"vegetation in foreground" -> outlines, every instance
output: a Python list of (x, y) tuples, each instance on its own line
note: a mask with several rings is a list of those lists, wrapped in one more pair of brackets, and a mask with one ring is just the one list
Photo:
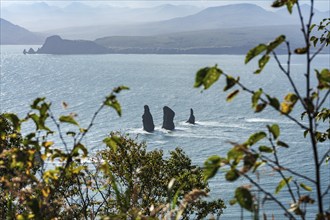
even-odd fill
[[(113, 90), (93, 116), (87, 128), (80, 127), (73, 114), (69, 115), (63, 115), (56, 119), (51, 109), (51, 105), (43, 98), (36, 99), (31, 106), (31, 110), (24, 119), (19, 119), (16, 114), (8, 113), (0, 115), (0, 125), (1, 131), (0, 138), (0, 219), (7, 219), (172, 219), (202, 219), (210, 215), (219, 218), (225, 206), (222, 200), (210, 201), (203, 200), (207, 195), (209, 190), (202, 168), (192, 165), (191, 161), (183, 151), (178, 148), (170, 152), (170, 156), (166, 160), (161, 150), (147, 151), (145, 143), (140, 143), (126, 135), (111, 133), (103, 140), (105, 147), (95, 155), (89, 155), (87, 148), (83, 143), (83, 139), (92, 127), (95, 119), (101, 110), (108, 106), (114, 109), (121, 115), (121, 108), (116, 96), (121, 91), (129, 88), (122, 86)], [(31, 121), (35, 124), (36, 130), (23, 136), (20, 132), (22, 124)], [(50, 129), (51, 125), (56, 131)], [(69, 127), (69, 131), (63, 133)], [(67, 137), (72, 138), (69, 142)]]
[[(267, 106), (296, 124), (306, 139), (306, 144), (302, 146), (305, 150), (303, 155), (296, 153), (295, 149), (287, 150), (290, 146), (282, 140), (280, 135), (281, 131), (278, 124), (269, 124), (264, 130), (254, 133), (243, 143), (232, 143), (233, 147), (228, 151), (226, 156), (213, 155), (205, 161), (205, 170), (206, 178), (209, 179), (216, 175), (217, 170), (225, 168), (225, 177), (227, 181), (234, 182), (241, 178), (247, 179), (251, 185), (238, 186), (235, 190), (231, 204), (238, 204), (244, 209), (250, 211), (255, 220), (263, 217), (263, 219), (274, 218), (273, 213), (267, 212), (264, 208), (265, 204), (271, 202), (283, 211), (285, 217), (289, 219), (330, 219), (330, 206), (329, 202), (330, 180), (328, 175), (330, 154), (329, 144), (330, 134), (330, 112), (329, 105), (330, 83), (330, 70), (326, 68), (312, 70), (312, 64), (316, 56), (330, 44), (330, 18), (326, 18), (318, 24), (312, 24), (314, 13), (314, 0), (310, 1), (311, 5), (309, 16), (304, 19), (301, 9), (300, 0), (274, 0), (272, 7), (287, 7), (289, 14), (293, 9), (297, 9), (301, 23), (301, 31), (304, 41), (301, 47), (292, 49), (290, 42), (286, 40), (286, 36), (280, 35), (272, 42), (260, 44), (248, 52), (245, 59), (245, 64), (259, 56), (258, 68), (253, 74), (260, 74), (272, 56), (278, 65), (280, 72), (285, 75), (291, 86), (291, 92), (284, 94), (282, 100), (266, 92), (268, 88), (261, 88), (255, 91), (247, 88), (241, 80), (232, 76), (221, 70), (218, 66), (201, 68), (196, 74), (195, 87), (203, 86), (205, 90), (210, 88), (221, 76), (227, 80), (223, 91), (233, 90), (227, 95), (227, 101), (231, 101), (242, 91), (251, 94), (251, 104), (255, 113), (262, 112)], [(301, 77), (305, 77), (305, 88), (300, 90), (293, 79), (291, 69), (291, 57), (293, 53), (306, 58), (305, 72), (301, 73)], [(280, 153), (286, 150), (300, 158), (300, 163), (288, 168), (284, 158), (279, 157)], [(278, 183), (274, 190), (259, 182), (265, 172), (274, 174), (274, 180), (278, 179)], [(285, 65), (280, 61), (276, 49), (283, 44), (287, 47), (287, 59)], [(313, 176), (307, 175), (298, 169), (304, 165), (308, 165), (313, 160)], [(297, 118), (291, 111), (299, 104), (302, 108), (301, 116)], [(278, 194), (282, 194), (291, 201), (288, 207), (288, 202)], [(283, 192), (284, 187), (287, 191)]]
[[(231, 101), (241, 90), (250, 93), (252, 107), (256, 113), (263, 111), (267, 106), (297, 124), (306, 138), (306, 155), (296, 155), (300, 157), (311, 155), (314, 163), (314, 177), (306, 176), (295, 167), (287, 167), (277, 153), (291, 147), (280, 139), (280, 127), (276, 124), (268, 125), (265, 131), (259, 131), (253, 134), (243, 143), (233, 143), (233, 147), (225, 157), (213, 155), (205, 161), (204, 169), (192, 165), (190, 160), (179, 148), (171, 152), (169, 159), (164, 159), (161, 151), (146, 151), (145, 146), (124, 135), (112, 132), (104, 141), (106, 147), (89, 163), (82, 162), (88, 157), (87, 147), (83, 146), (83, 139), (92, 127), (95, 119), (101, 110), (108, 106), (116, 110), (121, 116), (121, 109), (116, 95), (127, 87), (116, 87), (91, 118), (90, 124), (85, 128), (81, 128), (73, 115), (62, 115), (57, 120), (51, 110), (51, 105), (42, 98), (36, 99), (31, 106), (31, 111), (23, 120), (11, 113), (2, 114), (0, 118), (0, 204), (0, 218), (5, 219), (91, 219), (99, 218), (110, 219), (175, 219), (202, 218), (213, 215), (219, 218), (225, 206), (221, 200), (210, 202), (202, 200), (208, 193), (207, 183), (202, 180), (207, 180), (216, 175), (219, 168), (226, 167), (225, 178), (231, 182), (243, 178), (249, 179), (251, 185), (236, 188), (232, 204), (236, 203), (253, 214), (255, 219), (271, 217), (271, 213), (266, 213), (263, 209), (263, 203), (270, 201), (275, 202), (288, 219), (309, 219), (307, 210), (316, 210), (315, 219), (330, 219), (330, 208), (327, 202), (330, 189), (329, 179), (323, 176), (323, 170), (328, 168), (330, 149), (323, 149), (321, 143), (330, 140), (330, 130), (327, 125), (330, 121), (330, 109), (326, 106), (330, 92), (330, 70), (325, 68), (314, 72), (311, 68), (313, 60), (330, 43), (329, 18), (323, 20), (320, 24), (312, 25), (314, 0), (311, 0), (310, 16), (305, 20), (302, 16), (299, 0), (275, 0), (273, 7), (287, 6), (289, 13), (295, 4), (300, 16), (302, 33), (305, 41), (303, 46), (292, 50), (284, 35), (280, 35), (272, 42), (259, 45), (248, 52), (245, 62), (247, 63), (261, 54), (255, 74), (260, 74), (272, 56), (278, 64), (279, 68), (288, 79), (292, 87), (292, 91), (284, 96), (282, 101), (261, 89), (254, 91), (244, 86), (242, 82), (226, 73), (216, 66), (203, 68), (197, 73), (195, 86), (207, 89), (222, 76), (227, 79), (224, 91), (237, 88), (228, 95), (227, 101)], [(306, 79), (306, 88), (299, 91), (291, 76), (291, 58), (292, 52), (306, 57), (306, 70), (303, 74)], [(258, 171), (261, 166), (269, 168), (272, 172), (276, 172), (280, 182), (272, 192), (255, 180), (263, 177)], [(284, 43), (288, 52), (287, 65), (283, 65), (278, 58), (275, 48)], [(20, 134), (21, 124), (32, 121), (37, 128), (26, 135)], [(292, 201), (289, 207), (277, 196), (284, 187), (288, 188), (286, 194)], [(290, 113), (299, 103), (304, 110), (300, 118), (296, 118)], [(64, 133), (63, 125), (75, 125), (75, 129)], [(61, 143), (54, 143), (53, 138), (55, 132)], [(264, 198), (256, 196), (251, 189), (256, 189)], [(268, 145), (259, 145), (259, 141), (267, 139)], [(312, 35), (312, 29), (317, 29), (320, 35)], [(65, 136), (73, 137), (71, 141), (67, 143)], [(48, 127), (51, 121), (55, 131)], [(53, 164), (50, 169), (47, 165)]]

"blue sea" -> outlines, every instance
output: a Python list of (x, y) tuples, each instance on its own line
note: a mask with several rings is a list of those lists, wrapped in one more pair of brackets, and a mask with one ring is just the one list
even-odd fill
[[(313, 178), (313, 157), (308, 138), (303, 137), (303, 130), (287, 118), (267, 107), (262, 113), (254, 113), (251, 107), (251, 95), (242, 92), (230, 103), (226, 102), (227, 92), (223, 92), (225, 81), (224, 77), (207, 91), (193, 88), (196, 73), (199, 68), (216, 65), (227, 73), (238, 76), (247, 87), (253, 90), (263, 87), (264, 91), (282, 100), (293, 89), (273, 59), (260, 75), (252, 74), (257, 68), (257, 60), (245, 65), (243, 55), (115, 55), (23, 55), (22, 50), (31, 46), (5, 46), (1, 45), (1, 87), (0, 106), (1, 112), (13, 112), (22, 117), (28, 113), (29, 106), (36, 97), (46, 97), (52, 104), (53, 111), (57, 116), (74, 112), (78, 114), (77, 119), (83, 127), (88, 125), (94, 113), (113, 88), (120, 85), (127, 85), (131, 90), (122, 92), (118, 97), (122, 107), (123, 117), (118, 117), (113, 109), (106, 109), (100, 113), (93, 128), (84, 141), (92, 153), (103, 148), (102, 140), (111, 131), (121, 131), (146, 142), (149, 150), (162, 149), (166, 155), (177, 147), (181, 147), (191, 159), (193, 163), (201, 166), (210, 155), (225, 155), (232, 145), (227, 142), (244, 142), (254, 132), (267, 130), (266, 125), (277, 123), (281, 129), (280, 139), (290, 145), (289, 149), (279, 149), (280, 160), (284, 165)], [(210, 198), (223, 198), (228, 207), (220, 219), (237, 219), (241, 217), (241, 210), (237, 205), (232, 207), (227, 202), (232, 199), (235, 186), (250, 183), (246, 180), (242, 179), (236, 183), (227, 183), (222, 176), (225, 170), (221, 170), (210, 182), (211, 187)], [(305, 78), (304, 66), (306, 61), (304, 56), (293, 56), (291, 65), (292, 76), (297, 84), (298, 89), (304, 94)], [(260, 180), (255, 179), (266, 186), (272, 193), (280, 180), (276, 173), (264, 167), (260, 174)], [(161, 129), (164, 105), (175, 111), (175, 130), (170, 132)], [(146, 103), (150, 108), (156, 128), (155, 132), (150, 134), (142, 130), (142, 114)], [(330, 68), (330, 55), (319, 55), (315, 61), (313, 68)], [(276, 219), (283, 219), (282, 211), (275, 205), (266, 203), (265, 208), (268, 214), (274, 214)], [(329, 185), (330, 177), (329, 164), (322, 166), (323, 190)], [(194, 109), (197, 125), (190, 125), (185, 123), (190, 113), (190, 108)], [(285, 189), (277, 195), (288, 207), (291, 201)], [(330, 142), (320, 144), (320, 152), (325, 152), (330, 146)], [(301, 107), (297, 106), (293, 113), (300, 121)], [(280, 59), (286, 68), (286, 56), (281, 54)], [(68, 105), (68, 109), (64, 110), (61, 105), (64, 100)], [(245, 211), (243, 215), (248, 220), (251, 215)], [(325, 207), (329, 209), (330, 201), (329, 196)], [(326, 100), (325, 105), (330, 109), (330, 101)], [(33, 128), (28, 125), (22, 131)], [(310, 212), (315, 214), (316, 210), (311, 209)], [(330, 125), (325, 125), (320, 129), (324, 129)]]

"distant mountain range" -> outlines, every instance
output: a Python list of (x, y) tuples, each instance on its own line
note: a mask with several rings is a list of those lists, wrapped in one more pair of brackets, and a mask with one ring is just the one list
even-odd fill
[(166, 4), (154, 7), (146, 8), (115, 7), (104, 4), (102, 5), (92, 6), (79, 2), (71, 1), (73, 2), (64, 7), (59, 7), (48, 4), (44, 2), (38, 2), (30, 4), (21, 4), (17, 3), (1, 8), (1, 16), (5, 19), (23, 26), (31, 30), (39, 32), (46, 32), (50, 30), (63, 29), (61, 28), (84, 27), (98, 25), (113, 25), (134, 24), (146, 22), (165, 20), (177, 17), (190, 15), (196, 13), (201, 10), (200, 8), (188, 5), (176, 5)]
[(15, 25), (8, 21), (1, 18), (0, 19), (1, 35), (0, 40), (0, 44), (32, 44), (30, 45), (37, 44), (42, 44), (45, 38), (40, 35), (31, 32), (24, 28), (17, 25)]
[(255, 27), (233, 28), (202, 30), (150, 36), (115, 36), (96, 39), (95, 42), (103, 46), (122, 53), (128, 53), (129, 50), (132, 53), (157, 53), (157, 51), (164, 51), (161, 53), (192, 53), (215, 54), (219, 54), (223, 53), (230, 54), (245, 54), (250, 49), (260, 43), (266, 43), (273, 40), (281, 34), (285, 34), (290, 42), (292, 47), (300, 47), (303, 43), (303, 39), (298, 25), (283, 25), (281, 26), (261, 26)]
[[(120, 18), (120, 13), (126, 10), (130, 11), (130, 16), (136, 15), (135, 22), (101, 25), (102, 21), (90, 21), (95, 25), (83, 26), (88, 23), (74, 27), (47, 31), (47, 36), (58, 35), (65, 39), (75, 40), (80, 39), (93, 41), (99, 45), (108, 49), (106, 53), (208, 53), (213, 54), (230, 53), (239, 54), (246, 53), (248, 49), (262, 42), (267, 42), (282, 34), (287, 35), (292, 47), (300, 47), (303, 41), (300, 31), (297, 15), (287, 15), (282, 9), (275, 12), (268, 11), (254, 4), (237, 4), (207, 8), (186, 16), (178, 17), (160, 21), (144, 22), (136, 22), (149, 16), (154, 18), (157, 13), (166, 17), (176, 16), (183, 11), (189, 14), (198, 8), (190, 6), (161, 5), (157, 7), (132, 9), (124, 8), (114, 8), (110, 6), (95, 8), (77, 2), (60, 9), (40, 2), (36, 5), (41, 17), (45, 15), (43, 9), (50, 13), (50, 17), (55, 16), (60, 17), (61, 13), (73, 13), (70, 17), (75, 17), (79, 22), (82, 14), (98, 9), (101, 14), (108, 10), (113, 12), (112, 16), (119, 16), (118, 20), (122, 22), (124, 18)], [(1, 44), (40, 44), (45, 39), (39, 34), (33, 33), (1, 18)], [(315, 10), (315, 21), (328, 16), (327, 12), (323, 13)], [(303, 13), (308, 13), (308, 6), (302, 6)], [(46, 21), (41, 19), (41, 23)]]
[[(76, 39), (78, 38), (91, 40), (106, 36), (148, 36), (172, 33), (190, 31), (228, 28), (251, 27), (281, 25), (299, 25), (299, 18), (294, 15), (290, 16), (287, 11), (285, 14), (282, 10), (275, 12), (268, 11), (254, 4), (234, 4), (225, 6), (211, 7), (191, 15), (169, 19), (167, 20), (144, 23), (125, 24), (119, 25), (115, 24), (107, 25), (98, 25), (74, 27), (53, 30), (46, 32), (49, 34), (58, 34), (69, 39)], [(328, 16), (330, 12), (320, 12), (315, 9), (315, 16), (314, 20), (318, 21)], [(307, 14), (308, 6), (303, 4), (302, 8), (306, 15)]]

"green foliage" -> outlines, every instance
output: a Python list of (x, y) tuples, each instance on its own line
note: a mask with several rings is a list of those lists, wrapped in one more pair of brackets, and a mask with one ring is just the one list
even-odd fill
[[(170, 158), (164, 159), (162, 150), (147, 151), (146, 145), (124, 135), (113, 133), (102, 141), (106, 147), (95, 155), (88, 153), (88, 147), (82, 141), (93, 125), (94, 121), (101, 110), (108, 106), (112, 108), (121, 116), (121, 109), (117, 98), (117, 94), (129, 88), (122, 86), (114, 89), (105, 99), (103, 103), (94, 114), (87, 128), (81, 128), (75, 118), (76, 114), (62, 115), (57, 119), (50, 109), (50, 105), (45, 98), (38, 98), (31, 104), (31, 110), (25, 118), (21, 119), (13, 113), (0, 114), (0, 219), (151, 219), (174, 217), (188, 220), (193, 213), (200, 220), (211, 214), (220, 216), (225, 206), (221, 199), (212, 202), (204, 200), (209, 190), (202, 168), (195, 166), (180, 148), (170, 152)], [(30, 121), (35, 124), (36, 130), (23, 135), (19, 132), (22, 124)], [(74, 129), (65, 133), (72, 141), (67, 141), (61, 128), (68, 125)], [(47, 127), (52, 122), (57, 130), (53, 131)], [(89, 163), (82, 162), (87, 158), (91, 159)], [(168, 189), (168, 184), (172, 181), (172, 186)], [(59, 135), (55, 139), (52, 135)]]
[(249, 51), (246, 56), (245, 61), (246, 64), (252, 60), (254, 58), (263, 52), (265, 52), (265, 54), (260, 58), (258, 62), (259, 68), (254, 73), (258, 74), (262, 72), (263, 69), (266, 65), (270, 59), (270, 58), (269, 54), (274, 50), (281, 44), (285, 41), (285, 36), (283, 35), (281, 35), (278, 37), (273, 41), (267, 44), (260, 44), (254, 48)]
[[(207, 183), (203, 181), (204, 177), (203, 170), (200, 168), (191, 164), (191, 160), (186, 156), (182, 150), (178, 148), (169, 152), (171, 156), (167, 159), (163, 159), (163, 152), (159, 150), (147, 151), (145, 143), (139, 143), (135, 140), (127, 136), (112, 132), (106, 141), (108, 148), (98, 153), (99, 161), (104, 161), (98, 164), (97, 169), (101, 170), (106, 168), (112, 174), (108, 178), (108, 182), (113, 184), (114, 179), (118, 187), (117, 193), (111, 184), (105, 184), (104, 192), (108, 192), (109, 196), (113, 193), (119, 194), (120, 199), (112, 200), (111, 205), (102, 210), (103, 215), (107, 216), (111, 216), (117, 213), (125, 214), (126, 213), (133, 213), (134, 209), (138, 210), (142, 215), (147, 216), (151, 215), (150, 206), (159, 207), (168, 202), (173, 198), (172, 203), (172, 209), (179, 205), (180, 201), (184, 201), (184, 197), (195, 189), (199, 189), (208, 192)], [(186, 204), (184, 209), (180, 214), (183, 219), (189, 219), (190, 213), (199, 213), (196, 218), (201, 219), (210, 213), (201, 212), (202, 208), (208, 211), (209, 202), (197, 200), (195, 202)], [(216, 214), (221, 214), (224, 207), (223, 203), (219, 199), (217, 207), (213, 201), (210, 205), (218, 210)], [(114, 139), (117, 145), (116, 149), (114, 149), (109, 139)], [(125, 201), (123, 204), (118, 201)]]
[(279, 137), (280, 133), (280, 127), (276, 124), (274, 124), (270, 126), (268, 124), (267, 127), (269, 131), (273, 136), (274, 139), (277, 139)]
[(195, 83), (194, 87), (199, 87), (202, 85), (203, 85), (205, 90), (209, 88), (213, 83), (217, 81), (222, 73), (222, 70), (218, 68), (216, 67), (218, 66), (216, 66), (209, 68), (210, 67), (203, 68), (198, 71), (196, 75)]
[(281, 191), (283, 187), (288, 185), (292, 179), (292, 177), (287, 177), (289, 178), (284, 178), (280, 181), (275, 190), (275, 194), (277, 194)]
[(253, 145), (267, 136), (265, 132), (257, 132), (259, 133), (252, 134), (249, 138), (247, 142), (248, 145), (251, 146)]
[(235, 191), (235, 197), (237, 201), (240, 205), (242, 207), (248, 210), (249, 211), (253, 211), (253, 201), (251, 193), (249, 190), (249, 189), (242, 187), (238, 187)]
[(309, 32), (313, 32), (312, 31), (316, 26), (317, 28), (318, 33), (322, 33), (321, 34), (320, 36), (316, 36), (314, 35), (310, 37), (310, 40), (313, 44), (315, 48), (318, 44), (318, 43), (321, 45), (328, 46), (330, 43), (330, 29), (329, 31), (330, 23), (330, 18), (324, 18), (318, 25), (316, 24), (312, 24), (309, 29)]
[[(206, 180), (216, 176), (218, 169), (223, 167), (225, 179), (230, 182), (236, 181), (240, 178), (246, 178), (252, 186), (241, 186), (235, 189), (235, 198), (230, 201), (231, 205), (238, 204), (243, 208), (253, 213), (255, 219), (260, 219), (259, 213), (264, 203), (270, 200), (281, 208), (287, 218), (292, 219), (300, 218), (306, 220), (307, 205), (314, 205), (313, 210), (319, 210), (315, 215), (316, 219), (327, 219), (329, 216), (325, 209), (325, 197), (329, 195), (329, 189), (322, 187), (330, 184), (329, 179), (323, 176), (322, 169), (327, 168), (330, 155), (330, 151), (320, 147), (319, 143), (330, 140), (330, 110), (328, 104), (330, 93), (330, 72), (328, 68), (315, 71), (315, 75), (311, 73), (312, 61), (330, 42), (330, 18), (325, 18), (318, 24), (312, 24), (313, 8), (307, 19), (302, 17), (300, 2), (296, 0), (275, 0), (272, 5), (276, 8), (286, 6), (291, 15), (293, 6), (297, 6), (303, 37), (308, 40), (301, 47), (291, 50), (290, 45), (285, 36), (281, 35), (271, 42), (259, 44), (247, 52), (245, 59), (246, 64), (258, 56), (258, 69), (253, 73), (258, 74), (262, 72), (272, 56), (280, 70), (289, 81), (292, 91), (286, 94), (281, 102), (279, 98), (265, 92), (263, 88), (254, 91), (246, 87), (239, 79), (235, 80), (231, 75), (221, 71), (221, 75), (226, 76), (226, 84), (223, 90), (227, 91), (235, 86), (239, 88), (227, 95), (227, 101), (231, 101), (241, 90), (251, 95), (251, 106), (255, 113), (262, 112), (268, 105), (273, 110), (294, 123), (302, 130), (303, 137), (308, 137), (310, 141), (300, 147), (307, 147), (302, 154), (297, 154), (295, 148), (290, 153), (296, 153), (297, 157), (304, 158), (312, 154), (313, 162), (316, 175), (312, 178), (299, 171), (300, 162), (296, 167), (289, 167), (283, 162), (286, 158), (280, 157), (279, 151), (286, 151), (290, 144), (280, 139), (281, 131), (279, 124), (266, 125), (268, 132), (260, 131), (253, 134), (243, 143), (237, 143), (232, 140), (233, 146), (227, 153), (226, 158), (215, 155), (206, 160), (204, 165)], [(295, 81), (291, 76), (291, 56), (293, 52), (307, 57), (305, 72), (300, 74), (305, 80), (305, 89), (298, 88)], [(279, 178), (279, 183), (272, 192), (258, 180), (264, 177), (265, 170)], [(285, 42), (288, 55), (285, 67), (281, 62), (275, 50)], [(303, 109), (300, 118), (296, 118), (292, 113), (297, 104)], [(292, 200), (290, 207), (277, 195), (282, 190), (286, 197)], [(201, 81), (204, 77), (196, 78), (197, 88), (201, 85)], [(313, 186), (302, 183), (298, 184), (302, 179)], [(313, 192), (313, 198), (303, 192)], [(315, 88), (312, 82), (317, 82)], [(262, 145), (256, 145), (262, 140)], [(208, 71), (208, 66), (203, 69)], [(266, 212), (263, 218), (267, 218)], [(251, 187), (256, 188), (250, 191)], [(265, 197), (260, 198), (261, 194)], [(311, 44), (315, 47), (313, 50)]]

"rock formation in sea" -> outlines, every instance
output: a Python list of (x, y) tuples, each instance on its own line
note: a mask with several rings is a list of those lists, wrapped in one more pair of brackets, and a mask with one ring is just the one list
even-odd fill
[(27, 52), (25, 48), (23, 51), (24, 56), (26, 54), (34, 54), (37, 52), (32, 48), (30, 48)]
[(41, 48), (39, 48), (36, 52), (36, 53), (41, 54), (104, 54), (109, 53), (109, 50), (103, 46), (99, 45), (92, 41), (82, 40), (66, 40), (57, 35), (55, 35), (47, 38)]
[(173, 110), (166, 106), (164, 106), (163, 109), (163, 124), (162, 128), (168, 130), (174, 130), (175, 128), (174, 122), (173, 122), (175, 114), (175, 112)]
[(150, 132), (154, 131), (154, 127), (155, 127), (154, 125), (153, 118), (150, 112), (149, 106), (147, 105), (145, 105), (144, 108), (144, 113), (142, 117), (143, 127), (144, 130), (148, 132)]
[(186, 122), (191, 124), (195, 124), (195, 116), (193, 114), (193, 110), (191, 107), (190, 112), (190, 116), (188, 120)]

